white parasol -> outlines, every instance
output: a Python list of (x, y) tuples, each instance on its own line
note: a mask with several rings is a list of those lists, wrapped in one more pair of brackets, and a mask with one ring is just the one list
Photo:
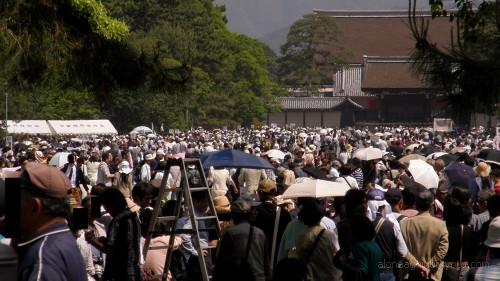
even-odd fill
[(342, 183), (322, 180), (316, 179), (309, 179), (311, 180), (306, 180), (299, 183), (292, 184), (283, 194), (283, 199), (294, 198), (298, 198), (305, 197), (316, 198), (329, 197), (344, 196), (350, 188), (346, 183)]
[(65, 164), (68, 163), (68, 155), (72, 154), (68, 152), (58, 152), (51, 158), (48, 164), (55, 167), (60, 168), (64, 167)]
[(276, 149), (272, 149), (268, 151), (263, 154), (266, 155), (270, 158), (275, 158), (283, 160), (285, 156), (285, 153), (280, 150)]
[(408, 169), (412, 175), (415, 182), (419, 183), (429, 189), (437, 188), (439, 183), (439, 178), (433, 167), (429, 164), (422, 160), (418, 159), (419, 160), (410, 160)]
[(370, 160), (381, 159), (383, 156), (383, 151), (377, 148), (371, 147), (367, 147), (369, 148), (361, 148), (355, 151), (353, 157), (354, 158), (358, 158), (358, 159), (367, 161)]

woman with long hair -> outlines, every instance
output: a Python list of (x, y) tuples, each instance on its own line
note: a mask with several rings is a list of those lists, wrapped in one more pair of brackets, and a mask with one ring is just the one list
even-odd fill
[(133, 179), (132, 170), (128, 161), (124, 160), (123, 159), (118, 166), (118, 171), (115, 176), (113, 186), (119, 190), (123, 194), (125, 198), (130, 198), (131, 196), (132, 189), (133, 185)]
[(86, 166), (85, 171), (86, 169), (86, 174), (84, 174), (89, 185), (94, 186), (96, 185), (97, 177), (97, 173), (100, 162), (99, 160), (98, 153), (93, 152), (89, 159), (84, 165)]

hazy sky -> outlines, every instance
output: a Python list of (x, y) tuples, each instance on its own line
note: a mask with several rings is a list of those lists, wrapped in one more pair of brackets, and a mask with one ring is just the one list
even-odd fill
[[(310, 13), (315, 9), (342, 10), (406, 10), (408, 7), (408, 0), (214, 0), (218, 4), (224, 4), (226, 7), (226, 15), (228, 19), (228, 25), (230, 30), (236, 32), (241, 33), (260, 40), (266, 43), (276, 51), (284, 41), (289, 28), (293, 23), (304, 15)], [(428, 8), (428, 0), (417, 0), (420, 8)]]

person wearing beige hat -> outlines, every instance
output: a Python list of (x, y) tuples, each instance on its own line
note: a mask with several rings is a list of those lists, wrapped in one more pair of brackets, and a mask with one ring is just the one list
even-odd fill
[(124, 160), (118, 165), (118, 171), (115, 175), (113, 186), (122, 192), (125, 198), (130, 198), (133, 186), (133, 182), (132, 169), (130, 166), (129, 162)]
[[(278, 207), (274, 199), (278, 195), (276, 182), (266, 179), (259, 182), (258, 193), (261, 204), (255, 207), (256, 216), (253, 225), (263, 230), (270, 245), (268, 253), (272, 260), (276, 262), (276, 258), (273, 260), (271, 253), (273, 250), (272, 244), (276, 250), (279, 245), (285, 229), (291, 219), (289, 212), (285, 209)], [(274, 255), (277, 257), (277, 250)]]
[(231, 212), (231, 208), (230, 203), (227, 197), (225, 196), (218, 196), (214, 198), (213, 199), (214, 205), (217, 215), (225, 215), (230, 213)]
[(494, 185), (493, 181), (490, 177), (491, 167), (488, 163), (484, 162), (480, 162), (475, 168), (474, 166), (474, 172), (478, 175), (476, 176), (475, 180), (479, 188), (479, 190), (492, 189)]
[(24, 170), (21, 175), (21, 186), (20, 235), (16, 246), (19, 258), (18, 280), (87, 280), (86, 268), (74, 237), (67, 225), (66, 217), (69, 215), (68, 196), (71, 186), (68, 178), (57, 168), (34, 162), (29, 162), (24, 166)]

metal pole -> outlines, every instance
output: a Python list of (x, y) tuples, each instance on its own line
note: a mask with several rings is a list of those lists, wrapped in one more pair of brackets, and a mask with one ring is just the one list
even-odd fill
[(7, 126), (7, 120), (10, 120), (8, 119), (7, 118), (8, 107), (7, 107), (9, 103), (9, 92), (5, 91), (5, 126)]
[(8, 92), (6, 89), (5, 94), (5, 120), (6, 132), (8, 128), (7, 121), (8, 123)]

